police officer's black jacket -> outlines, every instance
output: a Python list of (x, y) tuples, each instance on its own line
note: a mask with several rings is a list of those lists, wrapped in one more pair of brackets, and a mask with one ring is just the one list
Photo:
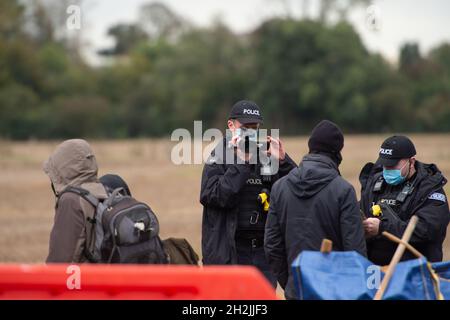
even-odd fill
[[(239, 194), (249, 178), (255, 165), (245, 164), (227, 164), (222, 160), (217, 158), (213, 152), (211, 157), (205, 165), (203, 171), (201, 186), (200, 202), (203, 206), (202, 237), (202, 248), (203, 264), (237, 264), (237, 257), (235, 239), (238, 221)], [(286, 153), (285, 161), (280, 161), (278, 173), (271, 177), (271, 183), (269, 187), (280, 177), (284, 176), (291, 170), (297, 166)], [(223, 147), (225, 155), (226, 142), (225, 138), (217, 148)]]
[[(381, 232), (387, 231), (401, 238), (411, 217), (415, 214), (420, 219), (409, 242), (430, 261), (442, 261), (443, 256), (442, 247), (450, 217), (448, 204), (443, 188), (447, 181), (435, 164), (426, 164), (416, 161), (416, 173), (413, 178), (394, 189), (397, 192), (392, 192), (393, 188), (387, 185), (382, 174), (382, 167), (371, 163), (366, 164), (360, 175), (361, 188), (361, 196), (360, 207), (368, 218), (370, 214), (370, 209), (373, 204), (377, 204), (384, 198), (395, 198), (391, 200), (396, 203), (397, 210), (386, 210), (381, 217), (379, 235), (367, 241), (369, 259), (377, 265), (388, 265), (398, 245), (382, 237)], [(406, 251), (401, 260), (411, 259), (415, 256)], [(407, 194), (404, 200), (394, 195), (403, 191)], [(378, 183), (378, 187), (374, 186)]]
[(354, 250), (365, 256), (366, 248), (362, 220), (354, 188), (339, 175), (337, 164), (326, 155), (318, 154), (309, 154), (304, 157), (298, 168), (294, 169), (285, 177), (280, 180), (272, 187), (271, 200), (264, 241), (266, 254), (269, 263), (280, 284), (285, 290), (286, 298), (293, 299), (295, 295), (293, 277), (290, 266), (297, 256), (304, 250), (320, 250), (322, 240), (326, 238), (333, 241), (333, 250), (340, 251), (350, 251)]

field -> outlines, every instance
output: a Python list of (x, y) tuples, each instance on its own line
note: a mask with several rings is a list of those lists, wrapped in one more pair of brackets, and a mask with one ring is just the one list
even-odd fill
[[(187, 165), (177, 166), (171, 163), (170, 158), (171, 149), (174, 144), (166, 140), (95, 141), (91, 143), (96, 154), (100, 169), (99, 174), (116, 173), (122, 176), (128, 183), (134, 196), (150, 205), (159, 217), (162, 237), (182, 237), (188, 239), (196, 251), (200, 254), (202, 208), (199, 202), (200, 181), (202, 169), (202, 165)], [(57, 142), (18, 142), (0, 141), (0, 262), (42, 263), (47, 256), (49, 234), (52, 227), (54, 199), (47, 176), (42, 171), (42, 164), (57, 144)], [(376, 157), (379, 146), (386, 135), (359, 135), (346, 137), (341, 174), (354, 185), (358, 193), (360, 187), (357, 179), (361, 168), (367, 161), (373, 161)], [(450, 177), (450, 134), (442, 135), (411, 135), (416, 145), (419, 160), (436, 163), (443, 172), (446, 177)], [(285, 149), (297, 163), (307, 150), (307, 137), (284, 138)], [(444, 259), (450, 259), (450, 237), (446, 238)], [(450, 194), (450, 186), (446, 185), (446, 193)]]

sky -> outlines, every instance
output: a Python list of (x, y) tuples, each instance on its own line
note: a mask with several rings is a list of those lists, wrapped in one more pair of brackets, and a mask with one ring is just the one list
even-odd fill
[[(450, 42), (450, 1), (446, 0), (374, 0), (372, 5), (358, 8), (353, 11), (349, 18), (357, 30), (369, 51), (381, 53), (388, 61), (397, 62), (399, 49), (404, 42), (418, 42), (422, 52), (426, 53), (432, 48), (444, 42)], [(255, 29), (265, 18), (285, 15), (288, 11), (294, 16), (302, 16), (302, 0), (252, 0), (159, 0), (167, 5), (178, 14), (183, 16), (198, 26), (207, 26), (219, 17), (234, 31), (238, 33), (245, 33)], [(108, 27), (117, 23), (130, 23), (137, 20), (140, 6), (153, 0), (84, 0), (84, 5), (82, 9), (82, 23), (83, 37), (86, 43), (85, 54), (91, 63), (96, 63), (96, 50), (112, 46), (112, 41), (106, 34)], [(309, 0), (310, 4), (308, 15), (314, 17), (317, 13), (320, 0)], [(371, 17), (375, 17), (375, 26), (367, 21), (372, 21)]]

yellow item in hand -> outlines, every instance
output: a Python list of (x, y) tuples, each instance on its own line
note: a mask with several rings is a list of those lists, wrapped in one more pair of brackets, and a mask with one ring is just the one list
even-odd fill
[(381, 209), (380, 205), (373, 205), (371, 209), (370, 210), (372, 215), (376, 217), (381, 217), (382, 213), (382, 209)]
[(258, 199), (263, 206), (264, 213), (269, 211), (270, 204), (269, 203), (269, 197), (267, 193), (265, 192), (263, 192), (258, 195)]

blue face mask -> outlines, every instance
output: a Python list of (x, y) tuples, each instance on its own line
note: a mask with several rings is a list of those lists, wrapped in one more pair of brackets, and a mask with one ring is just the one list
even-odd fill
[(383, 176), (386, 182), (391, 185), (398, 185), (402, 183), (406, 180), (406, 177), (402, 176), (401, 172), (405, 165), (410, 163), (409, 162), (409, 161), (400, 169), (387, 169), (383, 168)]

